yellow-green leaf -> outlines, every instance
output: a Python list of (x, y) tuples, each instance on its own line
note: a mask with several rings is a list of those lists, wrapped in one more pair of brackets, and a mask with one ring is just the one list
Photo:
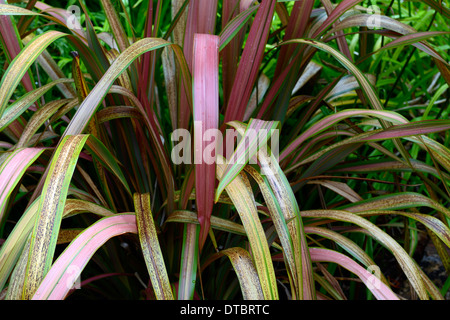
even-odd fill
[[(278, 300), (278, 295), (275, 274), (268, 243), (258, 215), (254, 198), (252, 192), (249, 188), (250, 184), (246, 176), (242, 172), (230, 182), (225, 189), (237, 210), (248, 237), (256, 269), (258, 274), (265, 299), (270, 300)], [(219, 181), (227, 168), (223, 158), (218, 163), (216, 173)]]
[(146, 193), (147, 194), (134, 194), (134, 202), (136, 213), (136, 219), (141, 246), (155, 295), (158, 300), (172, 300), (174, 299), (169, 279), (165, 265), (154, 222), (152, 215), (150, 199), (150, 194)]
[(74, 136), (68, 136), (64, 138), (55, 152), (50, 165), (48, 174), (44, 184), (38, 210), (39, 214), (36, 220), (31, 241), (24, 287), (23, 298), (30, 299), (34, 294), (37, 288), (49, 269), (53, 260), (54, 252), (62, 216), (70, 182), (80, 153), (88, 137), (87, 135), (78, 135)]

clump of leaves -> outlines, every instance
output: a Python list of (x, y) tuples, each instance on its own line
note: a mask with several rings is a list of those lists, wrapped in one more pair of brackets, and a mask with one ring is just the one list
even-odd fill
[(414, 259), (420, 233), (428, 236), (437, 248), (447, 272), (450, 268), (447, 249), (450, 245), (449, 176), (450, 166), (448, 106), (449, 102), (448, 8), (438, 1), (409, 2), (377, 1), (377, 7), (366, 1), (304, 1), (188, 0), (125, 2), (70, 2), (66, 9), (35, 0), (12, 5), (0, 0), (0, 34), (3, 66), (0, 93), (0, 220), (1, 224), (0, 283), (6, 299), (122, 298), (135, 299), (333, 299), (362, 298), (351, 289), (363, 282), (363, 299), (404, 299), (385, 274), (386, 260), (394, 258), (418, 299), (442, 299), (449, 287), (437, 288)]

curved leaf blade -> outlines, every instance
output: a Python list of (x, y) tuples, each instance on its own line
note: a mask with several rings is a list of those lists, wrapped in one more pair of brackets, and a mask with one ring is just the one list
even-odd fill
[(317, 122), (307, 129), (301, 134), (282, 151), (280, 155), (280, 162), (284, 159), (290, 154), (306, 140), (319, 133), (329, 128), (333, 125), (344, 119), (351, 117), (364, 117), (368, 116), (398, 124), (404, 124), (409, 123), (407, 119), (401, 115), (395, 112), (387, 111), (369, 110), (351, 109), (341, 111), (326, 117)]
[(66, 36), (66, 34), (58, 31), (49, 31), (32, 39), (13, 60), (6, 71), (0, 83), (0, 115), (2, 117), (8, 102), (17, 86), (30, 66), (45, 49), (53, 42), (59, 38)]
[(181, 255), (180, 278), (178, 290), (178, 300), (192, 300), (194, 296), (196, 279), (197, 265), (199, 250), (199, 243), (200, 225), (188, 223), (184, 225), (183, 238), (183, 242)]
[(61, 300), (65, 298), (86, 265), (95, 252), (108, 240), (113, 237), (126, 233), (137, 233), (136, 220), (135, 215), (127, 214), (104, 217), (80, 233), (57, 259), (32, 298), (34, 300)]
[(360, 278), (366, 285), (371, 291), (377, 299), (382, 300), (399, 300), (399, 298), (394, 294), (390, 288), (379, 279), (375, 277), (372, 273), (363, 268), (353, 260), (342, 254), (338, 252), (332, 250), (319, 248), (311, 248), (311, 259), (316, 262), (316, 261), (327, 262), (333, 262), (338, 264), (342, 266), (352, 272)]
[(26, 277), (24, 283), (24, 288), (23, 297), (28, 300), (33, 296), (38, 287), (50, 268), (52, 262), (62, 216), (70, 182), (80, 153), (88, 137), (87, 135), (66, 136), (55, 152), (49, 168), (49, 172), (45, 181), (39, 204), (39, 218), (36, 220), (32, 236), (27, 266)]
[(415, 262), (398, 242), (393, 239), (376, 225), (366, 219), (348, 211), (338, 210), (307, 210), (302, 212), (302, 217), (311, 217), (332, 219), (338, 221), (344, 221), (353, 223), (366, 230), (376, 239), (390, 250), (395, 257), (420, 298), (425, 300), (429, 299), (425, 284), (420, 274), (419, 269)]
[(26, 170), (42, 153), (46, 149), (42, 148), (21, 148), (14, 151), (3, 161), (0, 167), (0, 222), (2, 219), (4, 210), (10, 195), (21, 179)]
[(126, 68), (131, 65), (131, 63), (141, 55), (146, 52), (162, 48), (170, 45), (174, 51), (182, 73), (185, 86), (190, 84), (185, 82), (190, 80), (190, 76), (186, 66), (186, 63), (178, 46), (162, 39), (152, 38), (144, 38), (129, 46), (125, 51), (120, 54), (89, 94), (80, 106), (66, 130), (64, 135), (72, 135), (82, 133), (89, 121), (115, 81)]

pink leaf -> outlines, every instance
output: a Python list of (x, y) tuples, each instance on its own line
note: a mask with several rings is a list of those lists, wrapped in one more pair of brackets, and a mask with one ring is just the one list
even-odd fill
[[(190, 0), (188, 11), (188, 16), (186, 25), (183, 49), (186, 61), (192, 73), (193, 59), (196, 59), (193, 55), (195, 51), (193, 51), (194, 45), (194, 38), (196, 33), (209, 34), (214, 34), (216, 21), (217, 9), (217, 0)], [(188, 127), (190, 113), (189, 104), (187, 100), (184, 87), (181, 87), (181, 96), (178, 124), (178, 128), (182, 128), (187, 129)]]
[(135, 215), (117, 215), (101, 219), (81, 233), (66, 249), (58, 258), (45, 277), (34, 295), (32, 300), (62, 300), (72, 288), (81, 272), (95, 252), (107, 241), (111, 238), (126, 233), (137, 233), (136, 220)]
[(310, 248), (311, 260), (314, 262), (332, 262), (338, 264), (357, 275), (374, 295), (377, 299), (382, 300), (400, 300), (391, 289), (372, 273), (362, 267), (352, 259), (338, 252), (332, 250), (317, 248)]
[(313, 36), (313, 38), (317, 38), (320, 35), (330, 26), (343, 14), (351, 8), (361, 2), (363, 1), (361, 0), (344, 0), (338, 4), (333, 11), (329, 14), (327, 19), (321, 25), (316, 31)]
[(212, 148), (217, 151), (215, 147), (218, 137), (211, 138), (212, 142), (208, 142), (210, 138), (206, 137), (207, 130), (213, 129), (217, 132), (219, 121), (219, 45), (220, 37), (214, 35), (202, 34), (196, 34), (194, 38), (193, 86), (194, 131), (194, 145), (195, 151), (194, 155), (196, 182), (195, 180), (196, 196), (196, 202), (198, 213), (198, 218), (201, 228), (199, 246), (202, 248), (210, 227), (210, 218), (214, 201), (215, 181), (215, 170), (216, 162), (214, 157), (209, 154), (204, 154), (206, 149)]

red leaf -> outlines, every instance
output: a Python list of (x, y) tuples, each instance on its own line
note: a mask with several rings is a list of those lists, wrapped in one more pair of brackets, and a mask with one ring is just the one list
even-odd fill
[(235, 120), (242, 121), (245, 114), (245, 111), (258, 75), (259, 70), (263, 57), (270, 29), (272, 19), (276, 2), (275, 0), (264, 0), (261, 4), (257, 12), (248, 36), (246, 44), (236, 74), (235, 80), (230, 95), (225, 115), (224, 123)]

